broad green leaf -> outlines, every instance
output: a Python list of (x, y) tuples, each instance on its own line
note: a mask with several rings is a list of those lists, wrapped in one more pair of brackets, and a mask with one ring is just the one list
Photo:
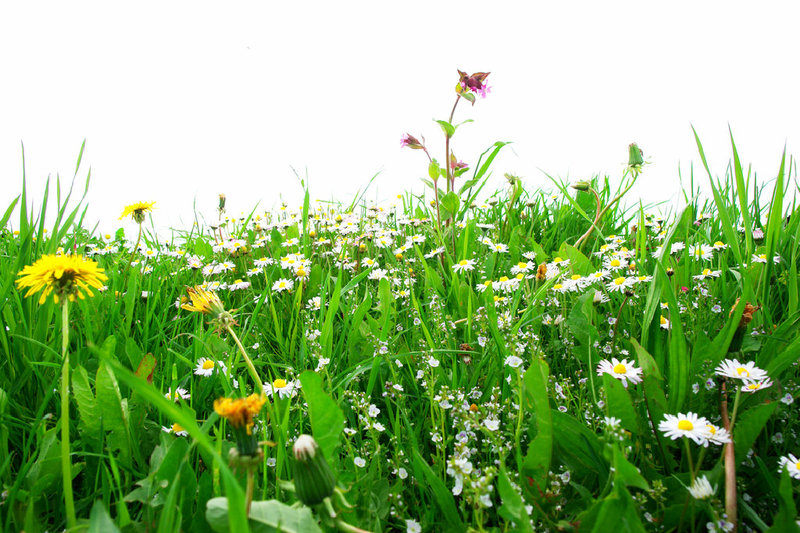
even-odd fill
[[(322, 533), (322, 529), (319, 526), (310, 508), (304, 506), (295, 508), (276, 500), (252, 501), (249, 519), (250, 530), (254, 533)], [(218, 533), (238, 532), (229, 526), (227, 498), (218, 497), (208, 500), (206, 508), (206, 519), (213, 530)]]
[(649, 485), (636, 466), (629, 462), (619, 449), (619, 447), (615, 445), (613, 449), (613, 460), (615, 471), (615, 480), (620, 482), (627, 486), (637, 487), (645, 491), (650, 491)]
[(308, 405), (309, 417), (311, 424), (313, 436), (322, 450), (331, 465), (336, 465), (337, 450), (340, 444), (340, 440), (344, 427), (345, 416), (338, 404), (322, 389), (322, 377), (314, 371), (307, 370), (300, 375), (300, 379), (304, 396)]
[(446, 121), (442, 120), (435, 120), (440, 126), (442, 130), (448, 138), (452, 137), (455, 132), (455, 127), (450, 123)]
[(603, 378), (606, 394), (608, 416), (617, 418), (622, 421), (622, 427), (628, 430), (634, 435), (640, 435), (639, 420), (634, 408), (629, 392), (620, 381), (606, 373)]
[(793, 483), (788, 470), (784, 468), (781, 472), (781, 480), (778, 494), (779, 510), (775, 518), (772, 526), (766, 533), (800, 533), (800, 527), (797, 523), (797, 511), (794, 499)]
[(129, 469), (132, 465), (132, 456), (127, 399), (122, 398), (115, 375), (107, 365), (101, 361), (95, 380), (97, 406), (101, 417), (104, 430), (110, 432), (107, 438), (111, 449), (120, 451), (119, 461)]
[(517, 527), (517, 531), (524, 532), (528, 532), (532, 531), (530, 524), (530, 518), (525, 508), (525, 504), (521, 496), (512, 486), (508, 478), (505, 468), (501, 466), (498, 478), (498, 490), (502, 503), (499, 509), (499, 514), (508, 520), (513, 521)]
[(424, 476), (427, 487), (433, 492), (435, 502), (442, 514), (443, 523), (439, 524), (437, 530), (442, 531), (464, 532), (466, 528), (462, 521), (456, 505), (453, 496), (444, 483), (440, 478), (423, 459), (415, 448), (412, 458), (416, 469), (422, 471)]
[(545, 361), (537, 358), (532, 361), (531, 365), (525, 373), (523, 379), (525, 403), (523, 409), (532, 412), (531, 423), (536, 425), (536, 435), (528, 446), (523, 465), (523, 474), (532, 478), (536, 486), (542, 490), (546, 487), (546, 481), (552, 458), (553, 446), (553, 427), (548, 389), (549, 367)]
[(753, 407), (749, 407), (737, 417), (733, 430), (733, 434), (735, 446), (735, 452), (737, 464), (744, 460), (748, 452), (772, 415), (778, 406), (778, 402), (763, 404)]
[(586, 365), (591, 368), (593, 361), (591, 361), (592, 343), (599, 338), (598, 331), (591, 322), (592, 310), (592, 302), (594, 295), (593, 291), (588, 291), (578, 298), (572, 308), (566, 321), (567, 326), (575, 337), (579, 344), (572, 352)]
[(111, 518), (101, 500), (97, 500), (92, 507), (90, 514), (87, 533), (119, 533), (119, 529)]

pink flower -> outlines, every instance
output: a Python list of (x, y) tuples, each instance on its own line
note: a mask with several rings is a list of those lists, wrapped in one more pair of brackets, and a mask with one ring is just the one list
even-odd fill
[(459, 81), (460, 93), (468, 91), (479, 94), (480, 94), (484, 99), (490, 90), (490, 88), (484, 83), (490, 72), (478, 72), (468, 76), (465, 72), (458, 70), (460, 78)]
[(408, 147), (412, 149), (424, 149), (423, 144), (410, 134), (406, 133), (401, 139), (401, 147)]

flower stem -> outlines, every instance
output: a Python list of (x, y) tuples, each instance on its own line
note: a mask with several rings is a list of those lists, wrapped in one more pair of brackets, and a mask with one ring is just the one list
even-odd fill
[(253, 496), (254, 480), (254, 469), (252, 466), (248, 466), (247, 471), (246, 499), (246, 514), (248, 517), (250, 512), (252, 501)]
[(70, 449), (69, 387), (70, 367), (68, 350), (69, 334), (69, 299), (65, 296), (62, 301), (62, 369), (61, 404), (61, 456), (62, 478), (68, 530), (76, 526), (76, 516), (74, 503)]
[(138, 247), (140, 243), (142, 234), (142, 225), (143, 224), (139, 223), (139, 227), (137, 240), (130, 255), (129, 260), (127, 264), (122, 277), (123, 281), (123, 291), (125, 288), (127, 283), (127, 279), (128, 271), (132, 263), (133, 258), (134, 254), (138, 251)]
[(252, 379), (260, 394), (264, 395), (264, 386), (251, 360), (247, 354), (238, 337), (229, 325), (226, 325), (226, 329), (233, 339), (244, 359)]

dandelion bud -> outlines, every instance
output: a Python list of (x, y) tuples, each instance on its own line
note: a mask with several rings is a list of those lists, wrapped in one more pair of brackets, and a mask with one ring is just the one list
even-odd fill
[(572, 184), (571, 187), (579, 191), (586, 192), (590, 189), (590, 185), (588, 181), (579, 181)]
[(336, 479), (315, 440), (309, 435), (304, 434), (297, 439), (293, 447), (293, 451), (295, 459), (294, 468), (294, 480), (297, 498), (304, 504), (310, 506), (318, 505), (326, 498), (333, 494), (336, 484)]
[(629, 146), (629, 158), (628, 167), (633, 168), (640, 169), (642, 164), (644, 163), (643, 156), (643, 152), (636, 143), (631, 143)]
[(218, 209), (220, 212), (224, 212), (225, 210), (226, 198), (225, 194), (220, 193), (222, 194), (219, 194), (219, 205)]
[(537, 281), (544, 281), (546, 278), (547, 267), (545, 263), (543, 263), (538, 266), (537, 271), (536, 277)]

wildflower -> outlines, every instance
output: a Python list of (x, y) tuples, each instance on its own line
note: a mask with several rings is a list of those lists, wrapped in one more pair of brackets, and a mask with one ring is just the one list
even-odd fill
[(422, 529), (420, 523), (413, 519), (405, 519), (406, 527), (406, 533), (421, 533)]
[(693, 484), (688, 489), (693, 498), (702, 500), (713, 496), (714, 492), (706, 476), (705, 475), (695, 479)]
[(366, 464), (366, 462), (363, 458), (356, 456), (353, 460), (354, 464), (359, 468), (364, 468)]
[(786, 405), (791, 405), (794, 401), (794, 399), (791, 393), (787, 393), (779, 400)]
[(271, 384), (264, 384), (264, 393), (268, 396), (272, 397), (276, 394), (281, 399), (292, 397), (295, 397), (300, 386), (296, 381), (287, 381), (281, 378), (279, 378), (274, 380)]
[(222, 363), (218, 363), (213, 360), (208, 358), (203, 357), (199, 359), (195, 368), (194, 374), (206, 377), (210, 376), (214, 373), (214, 368), (218, 365), (224, 369), (224, 365)]
[(744, 392), (752, 393), (766, 388), (770, 387), (773, 383), (769, 377), (757, 380), (753, 379), (743, 379), (744, 384), (741, 389)]
[(690, 438), (699, 445), (705, 445), (707, 440), (707, 429), (708, 421), (703, 417), (699, 417), (696, 413), (689, 412), (685, 414), (679, 413), (677, 416), (669, 414), (665, 414), (665, 419), (659, 423), (659, 428), (665, 435), (673, 440), (684, 437)]
[(401, 147), (407, 147), (411, 149), (424, 149), (424, 145), (414, 137), (407, 133), (402, 136), (401, 141)]
[(44, 255), (31, 265), (25, 266), (19, 274), (20, 278), (15, 281), (19, 289), (28, 288), (25, 297), (44, 289), (39, 299), (39, 304), (43, 304), (52, 292), (55, 303), (59, 303), (60, 299), (66, 298), (70, 301), (74, 301), (76, 295), (80, 299), (84, 299), (86, 294), (93, 296), (89, 288), (102, 289), (104, 281), (108, 279), (96, 262), (76, 255)]
[(663, 329), (669, 330), (671, 326), (670, 322), (667, 318), (662, 315), (661, 314), (659, 320), (660, 323), (660, 327)]
[(779, 472), (785, 468), (788, 470), (791, 477), (796, 479), (800, 479), (800, 460), (792, 454), (787, 455), (780, 458), (779, 463)]
[(706, 437), (708, 440), (703, 446), (707, 446), (708, 442), (719, 445), (725, 444), (731, 442), (730, 433), (725, 429), (714, 425), (710, 423), (706, 423), (705, 429)]
[(762, 380), (768, 378), (766, 371), (755, 366), (754, 362), (741, 363), (736, 359), (724, 359), (715, 370), (716, 374), (729, 378), (747, 380)]
[(483, 422), (483, 424), (488, 430), (493, 432), (499, 430), (500, 420), (495, 417), (487, 417)]
[(621, 276), (614, 279), (606, 285), (607, 290), (611, 292), (621, 292), (630, 287), (632, 284), (629, 278), (621, 277)]
[(523, 362), (523, 360), (519, 357), (515, 355), (511, 355), (506, 358), (504, 362), (505, 365), (515, 369), (521, 366)]
[(293, 280), (285, 279), (286, 278), (281, 278), (274, 283), (272, 287), (272, 291), (279, 292), (288, 291), (292, 289), (294, 284)]
[(465, 259), (460, 261), (452, 267), (455, 272), (470, 271), (474, 270), (475, 266), (475, 260), (469, 259)]
[(236, 441), (237, 449), (240, 455), (252, 456), (257, 454), (257, 440), (252, 430), (254, 423), (254, 417), (259, 414), (266, 400), (262, 395), (254, 393), (246, 398), (235, 399), (231, 398), (220, 398), (214, 401), (214, 411), (227, 420), (233, 430)]
[(178, 423), (173, 423), (170, 427), (162, 426), (162, 431), (173, 434), (180, 437), (184, 437), (188, 436), (188, 432)]
[(477, 93), (481, 95), (484, 99), (490, 90), (490, 88), (484, 83), (490, 73), (479, 72), (468, 75), (464, 72), (458, 70), (459, 77), (459, 81), (456, 87), (456, 92), (463, 95), (468, 92)]
[(626, 358), (621, 361), (613, 357), (610, 362), (608, 360), (604, 360), (599, 363), (596, 370), (598, 375), (607, 374), (623, 382), (623, 386), (627, 388), (628, 382), (635, 384), (642, 382), (642, 369), (634, 367), (632, 362), (629, 363)]
[(119, 219), (120, 220), (130, 215), (136, 223), (142, 224), (145, 218), (145, 214), (153, 211), (153, 205), (157, 202), (136, 202), (138, 203), (131, 204), (125, 207)]
[(695, 260), (711, 261), (713, 258), (713, 254), (714, 248), (710, 246), (703, 244), (689, 246), (689, 254), (693, 256)]
[(173, 394), (171, 389), (164, 395), (169, 400), (177, 402), (181, 399), (186, 400), (190, 400), (190, 395), (188, 391), (184, 388), (178, 387)]
[(693, 279), (698, 280), (704, 280), (708, 278), (716, 278), (720, 276), (721, 272), (720, 270), (713, 270), (706, 268), (701, 272), (701, 274), (693, 276)]

